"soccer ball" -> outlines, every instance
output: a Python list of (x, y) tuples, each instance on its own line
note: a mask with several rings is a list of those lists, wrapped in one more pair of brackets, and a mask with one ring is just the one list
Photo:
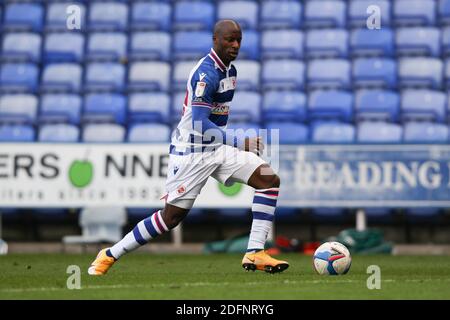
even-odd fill
[(342, 244), (338, 242), (326, 242), (316, 249), (313, 258), (313, 266), (317, 273), (321, 275), (340, 275), (345, 274), (349, 271), (351, 264), (352, 259), (349, 250)]

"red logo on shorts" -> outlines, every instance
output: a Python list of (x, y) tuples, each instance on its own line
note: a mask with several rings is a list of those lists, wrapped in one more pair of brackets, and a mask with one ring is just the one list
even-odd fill
[(182, 194), (186, 192), (186, 188), (183, 186), (179, 186), (177, 190), (178, 194)]

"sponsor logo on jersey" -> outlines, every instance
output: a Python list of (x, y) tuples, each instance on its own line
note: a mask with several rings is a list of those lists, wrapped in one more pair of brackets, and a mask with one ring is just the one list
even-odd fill
[(229, 113), (229, 106), (228, 104), (218, 103), (214, 103), (212, 108), (211, 109), (211, 114), (218, 115), (228, 115)]
[(199, 76), (199, 80), (201, 81), (206, 77), (206, 73), (200, 73)]

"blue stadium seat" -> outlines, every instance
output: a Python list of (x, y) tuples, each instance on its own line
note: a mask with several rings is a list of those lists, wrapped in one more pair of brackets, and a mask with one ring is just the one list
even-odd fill
[(349, 25), (354, 28), (366, 28), (367, 24), (367, 20), (374, 11), (372, 10), (368, 10), (370, 6), (376, 6), (380, 8), (381, 24), (381, 30), (388, 26), (390, 26), (391, 22), (391, 1), (387, 0), (350, 0), (349, 3), (348, 13)]
[(302, 22), (302, 6), (300, 2), (294, 1), (279, 1), (269, 0), (261, 2), (260, 27), (263, 29), (300, 29)]
[(81, 96), (74, 94), (46, 94), (41, 96), (39, 123), (67, 123), (77, 125), (80, 123), (82, 105)]
[(3, 92), (36, 92), (38, 87), (38, 77), (39, 71), (38, 67), (34, 64), (28, 63), (8, 63), (1, 66), (0, 83), (0, 90)]
[(70, 124), (47, 124), (40, 127), (38, 135), (38, 142), (61, 142), (74, 143), (79, 141), (79, 136), (80, 134), (78, 126)]
[(41, 85), (41, 89), (45, 92), (72, 92), (76, 93), (80, 91), (81, 87), (82, 69), (79, 64), (69, 63), (60, 63), (56, 64), (50, 64), (45, 66), (43, 70)]
[(445, 62), (445, 71), (444, 69), (445, 77), (445, 84), (447, 91), (450, 87), (450, 59), (446, 59)]
[(449, 140), (449, 127), (443, 124), (424, 122), (409, 122), (404, 125), (404, 142), (413, 143), (447, 143)]
[(396, 122), (399, 120), (400, 108), (400, 99), (398, 94), (396, 91), (376, 90), (358, 90), (355, 95), (355, 116), (357, 121), (367, 121), (380, 120), (388, 122)]
[(439, 89), (442, 87), (443, 75), (443, 64), (440, 59), (432, 58), (420, 58), (401, 58), (399, 64), (398, 71), (399, 79), (399, 83), (402, 88), (413, 87), (422, 87), (435, 89)]
[(35, 132), (33, 127), (29, 125), (0, 125), (0, 142), (31, 142), (35, 140)]
[(391, 29), (387, 28), (383, 28), (379, 30), (361, 29), (356, 29), (351, 32), (350, 41), (351, 55), (354, 57), (362, 57), (381, 56), (390, 57), (394, 55), (395, 50), (394, 37), (394, 33)]
[(172, 90), (177, 91), (186, 91), (186, 87), (189, 76), (189, 75), (191, 71), (197, 63), (199, 61), (180, 61), (175, 63), (173, 69), (174, 67), (172, 78)]
[(436, 20), (436, 2), (433, 0), (395, 0), (393, 9), (394, 23), (397, 26), (430, 26), (435, 24)]
[(174, 34), (173, 39), (173, 55), (174, 59), (179, 60), (197, 60), (209, 53), (211, 47), (212, 37), (211, 32), (201, 31), (179, 31)]
[(97, 2), (91, 3), (89, 13), (89, 29), (92, 31), (125, 31), (128, 27), (128, 5), (124, 3), (120, 3), (114, 2), (108, 1), (110, 2)]
[(303, 45), (304, 39), (303, 32), (299, 30), (271, 30), (262, 32), (261, 49), (262, 53), (261, 54), (263, 59), (299, 59), (303, 58), (304, 52)]
[(348, 40), (349, 36), (347, 31), (343, 29), (323, 29), (321, 30), (309, 30), (306, 35), (306, 56), (309, 58), (344, 58), (348, 56)]
[(259, 12), (258, 11), (259, 7), (257, 2), (253, 1), (238, 0), (236, 1), (222, 1), (218, 3), (217, 10), (217, 20), (226, 19), (232, 19), (238, 22), (243, 30), (248, 29), (252, 29), (256, 30), (259, 26), (258, 21)]
[(171, 69), (169, 64), (164, 62), (133, 62), (129, 70), (129, 74), (128, 81), (129, 89), (133, 91), (147, 90), (158, 91), (168, 91), (170, 86), (170, 73)]
[(170, 141), (171, 130), (169, 126), (164, 124), (150, 123), (143, 123), (137, 124), (131, 126), (128, 133), (127, 142), (136, 142), (159, 143), (165, 143)]
[(324, 88), (343, 89), (349, 88), (351, 84), (351, 66), (348, 60), (340, 59), (317, 59), (309, 62), (307, 71), (308, 85), (308, 89), (320, 89)]
[(448, 27), (442, 28), (442, 42), (441, 51), (443, 56), (445, 57), (449, 57), (450, 55), (450, 26), (446, 26)]
[(124, 125), (127, 118), (127, 99), (123, 95), (115, 93), (101, 93), (97, 94), (89, 94), (85, 96), (83, 109), (82, 120), (85, 123), (114, 123)]
[(260, 58), (260, 33), (256, 31), (252, 30), (244, 30), (243, 33), (243, 39), (245, 39), (241, 42), (241, 46), (239, 52), (239, 59), (259, 60)]
[(132, 123), (145, 122), (165, 123), (168, 124), (170, 123), (170, 98), (167, 93), (161, 93), (157, 92), (155, 93), (137, 93), (129, 95), (129, 102), (128, 109), (129, 119), (128, 121)]
[(54, 33), (48, 34), (45, 41), (44, 50), (44, 58), (46, 62), (82, 62), (84, 59), (84, 36), (79, 33), (66, 32), (68, 33)]
[(183, 106), (186, 96), (187, 92), (185, 87), (185, 91), (179, 91), (173, 94), (171, 98), (171, 111), (170, 120), (172, 124), (177, 125), (181, 118), (181, 116), (183, 112), (184, 107)]
[(286, 121), (305, 122), (307, 119), (306, 97), (304, 93), (299, 91), (269, 91), (264, 93), (263, 100), (263, 119), (265, 122), (272, 121)]
[(173, 30), (203, 30), (212, 31), (213, 26), (215, 21), (215, 8), (214, 3), (206, 1), (179, 1), (174, 4)]
[(67, 21), (68, 15), (67, 11), (74, 12), (70, 6), (75, 5), (79, 8), (80, 12), (80, 30), (85, 30), (86, 22), (86, 8), (84, 4), (79, 2), (75, 2), (55, 3), (49, 3), (46, 12), (46, 19), (45, 30), (53, 32), (57, 31), (60, 32), (64, 32), (68, 31), (67, 25)]
[[(289, 60), (269, 60), (263, 63), (262, 72), (262, 90), (302, 90), (305, 85), (305, 66), (302, 61), (294, 60)], [(238, 68), (238, 78), (240, 82), (240, 71)]]
[(401, 126), (397, 124), (381, 122), (367, 122), (361, 122), (357, 127), (357, 141), (363, 143), (401, 143), (403, 135), (403, 130)]
[(91, 61), (121, 61), (127, 58), (127, 44), (128, 38), (125, 34), (121, 33), (91, 33), (88, 40), (87, 49), (87, 58)]
[(320, 122), (311, 126), (311, 141), (314, 143), (337, 143), (341, 144), (348, 143), (354, 143), (355, 139), (356, 133), (355, 127), (351, 124), (340, 123), (334, 122)]
[(260, 79), (261, 67), (259, 62), (250, 60), (237, 60), (233, 63), (237, 69), (238, 75), (238, 80), (239, 82), (236, 89), (239, 90), (260, 90)]
[(123, 142), (125, 137), (125, 129), (123, 126), (116, 124), (105, 123), (103, 124), (88, 124), (83, 127), (82, 136), (82, 141), (88, 143), (94, 143)]
[(164, 32), (153, 31), (155, 32), (137, 32), (133, 33), (131, 37), (130, 54), (130, 58), (134, 60), (152, 60), (169, 61), (171, 57), (171, 34)]
[(311, 28), (346, 28), (346, 2), (339, 0), (323, 0), (321, 1), (309, 1), (305, 3), (304, 24), (305, 26)]
[(440, 30), (436, 28), (410, 27), (398, 28), (396, 35), (396, 50), (397, 56), (426, 56), (439, 57), (441, 54), (441, 35)]
[(3, 30), (8, 31), (30, 31), (39, 32), (42, 30), (43, 26), (44, 11), (42, 6), (37, 3), (11, 3), (6, 5), (4, 16), (3, 25)]
[(159, 30), (167, 32), (171, 30), (172, 26), (172, 8), (169, 3), (159, 2), (133, 2), (132, 6), (131, 21), (131, 28), (136, 31), (141, 30)]
[(409, 89), (402, 92), (401, 101), (402, 121), (430, 121), (443, 123), (447, 121), (446, 115), (447, 99), (446, 94), (440, 91), (424, 90), (413, 90)]
[(357, 88), (383, 88), (392, 89), (397, 87), (397, 66), (395, 60), (384, 58), (358, 58), (353, 61), (353, 85)]
[(36, 96), (29, 94), (9, 94), (0, 96), (0, 123), (32, 124), (36, 123), (35, 122), (38, 108), (38, 100)]
[(351, 122), (353, 119), (353, 97), (352, 93), (341, 91), (324, 91), (318, 90), (310, 93), (308, 97), (308, 108), (310, 121), (323, 120), (331, 120), (347, 122)]
[(103, 63), (99, 62), (94, 62), (87, 65), (86, 71), (85, 84), (85, 90), (90, 91), (123, 91), (125, 87), (125, 69), (124, 65), (118, 63), (108, 62)]
[(450, 23), (450, 0), (439, 0), (439, 6), (438, 10), (439, 20), (440, 25), (449, 25)]
[(260, 122), (261, 118), (261, 98), (260, 94), (255, 92), (237, 91), (234, 95), (231, 108), (229, 117), (229, 121), (235, 122), (236, 121)]
[(276, 143), (271, 138), (274, 133), (272, 130), (279, 130), (279, 144), (303, 144), (308, 142), (309, 136), (309, 130), (307, 125), (302, 124), (294, 122), (280, 122), (272, 121), (266, 123), (266, 128), (268, 131), (268, 143)]
[(6, 62), (39, 62), (41, 57), (41, 37), (39, 34), (29, 33), (6, 33), (3, 38), (2, 53), (2, 60)]

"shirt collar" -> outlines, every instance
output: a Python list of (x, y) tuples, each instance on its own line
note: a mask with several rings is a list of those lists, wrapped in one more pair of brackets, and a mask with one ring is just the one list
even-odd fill
[(231, 62), (230, 65), (228, 68), (225, 65), (216, 53), (212, 47), (211, 50), (209, 54), (211, 58), (215, 61), (215, 63), (219, 68), (222, 72), (224, 72), (231, 67)]

